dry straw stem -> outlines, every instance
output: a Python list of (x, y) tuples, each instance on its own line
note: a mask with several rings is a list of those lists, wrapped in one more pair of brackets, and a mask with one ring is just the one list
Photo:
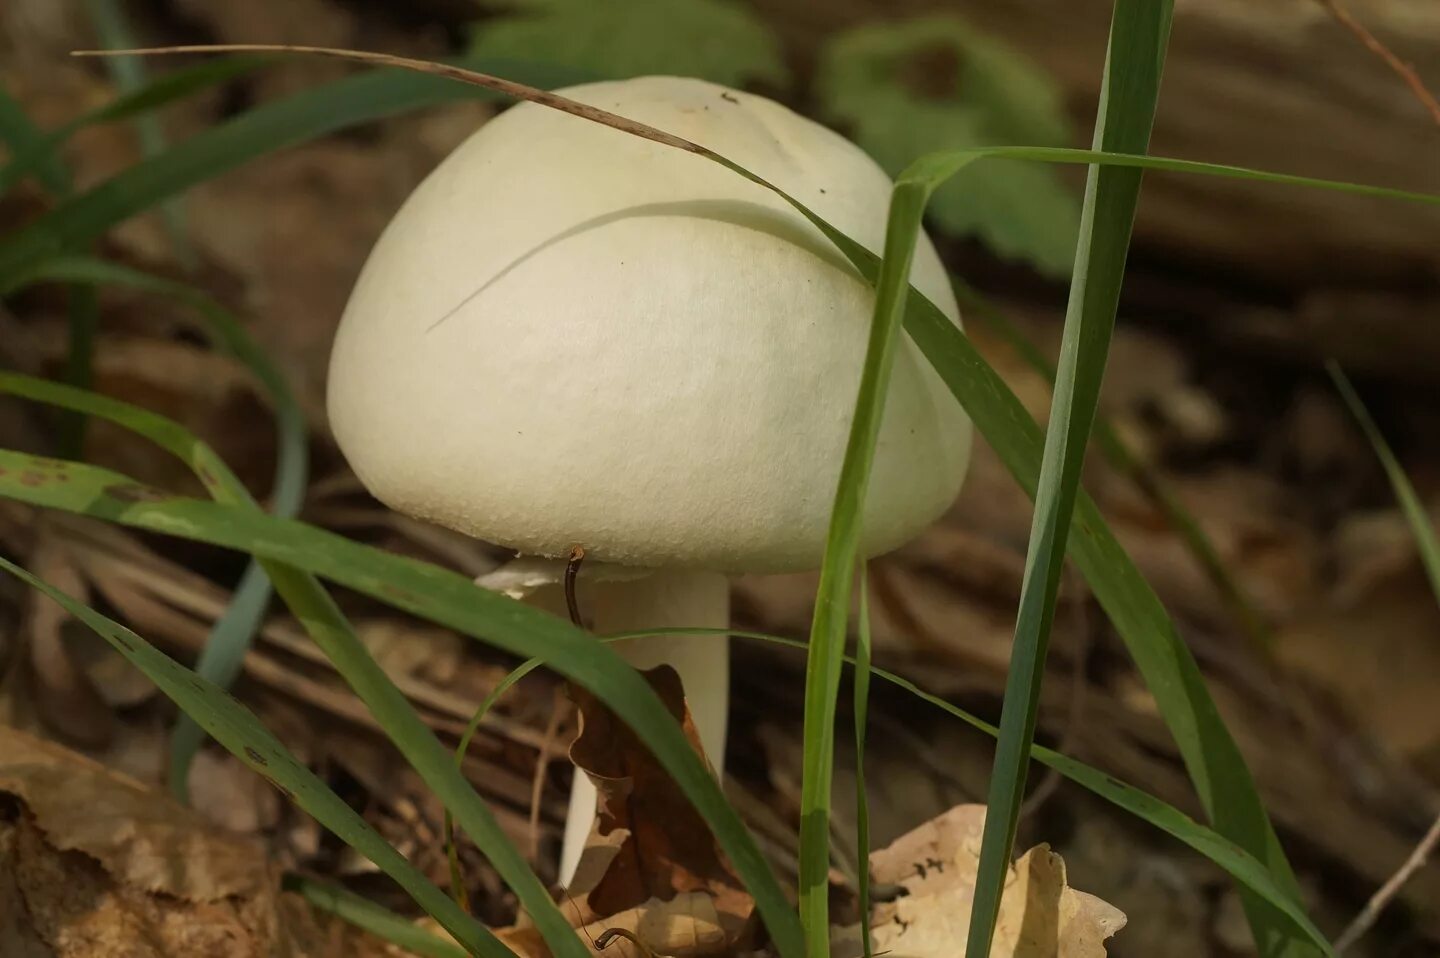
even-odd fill
[[(1335, 942), (1336, 954), (1343, 954), (1370, 929), (1386, 906), (1398, 895), (1410, 878), (1426, 864), (1440, 842), (1440, 817), (1437, 817), (1405, 862), (1375, 893)], [(1411, 64), (1401, 59), (1343, 7), (1338, 0), (1315, 0), (1343, 27), (1352, 33), (1362, 45), (1383, 61), (1407, 86), (1440, 128), (1440, 102), (1428, 89)]]
[(1434, 121), (1440, 128), (1440, 103), (1424, 84), (1412, 65), (1401, 59), (1342, 6), (1338, 0), (1315, 0), (1342, 26), (1353, 34), (1359, 42), (1380, 59), (1403, 80)]
[(271, 53), (311, 55), (418, 71), (489, 89), (519, 100), (529, 101), (660, 143), (723, 162), (717, 154), (693, 142), (639, 122), (545, 91), (490, 75), (441, 63), (386, 54), (314, 46), (258, 44), (208, 44), (110, 50), (74, 50), (70, 55), (79, 57), (147, 56), (184, 54)]
[(1362, 910), (1335, 942), (1335, 952), (1342, 954), (1371, 928), (1384, 908), (1401, 890), (1409, 879), (1426, 864), (1430, 856), (1440, 844), (1440, 817), (1437, 817), (1405, 862), (1370, 899)]

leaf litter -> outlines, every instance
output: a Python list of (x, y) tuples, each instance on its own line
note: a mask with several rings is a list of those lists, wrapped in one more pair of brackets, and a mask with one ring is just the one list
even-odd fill
[(11, 958), (320, 958), (342, 954), (370, 958), (393, 954), (386, 945), (316, 914), (296, 896), (280, 891), (280, 873), (259, 840), (215, 829), (206, 819), (137, 782), (60, 746), (0, 725), (0, 953)]

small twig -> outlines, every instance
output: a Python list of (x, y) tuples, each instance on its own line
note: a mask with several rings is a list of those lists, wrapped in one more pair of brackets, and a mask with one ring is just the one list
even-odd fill
[(568, 700), (562, 687), (557, 687), (555, 694), (555, 699), (538, 754), (532, 780), (531, 800), (529, 814), (529, 854), (532, 865), (539, 862), (539, 830), (542, 795), (552, 747), (558, 735), (560, 725), (568, 710)]
[(1337, 954), (1342, 954), (1371, 928), (1383, 910), (1415, 873), (1425, 866), (1430, 856), (1440, 844), (1440, 817), (1437, 817), (1405, 862), (1400, 867), (1369, 900), (1361, 911), (1335, 942), (1334, 949)]
[(1343, 7), (1338, 0), (1315, 0), (1342, 26), (1354, 35), (1360, 43), (1378, 57), (1405, 82), (1415, 97), (1428, 112), (1436, 124), (1440, 127), (1440, 103), (1424, 84), (1412, 65), (1401, 59)]

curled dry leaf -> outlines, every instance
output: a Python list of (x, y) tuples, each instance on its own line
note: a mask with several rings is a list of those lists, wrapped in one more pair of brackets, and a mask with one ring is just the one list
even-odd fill
[[(574, 691), (582, 729), (571, 749), (572, 762), (594, 781), (601, 799), (595, 833), (571, 892), (587, 904), (586, 928), (625, 928), (658, 954), (690, 956), (728, 954), (749, 936), (754, 905), (706, 825), (667, 772), (633, 733), (594, 697), (580, 689)], [(677, 720), (681, 721), (691, 745), (704, 756), (686, 706), (680, 681), (673, 669), (662, 667), (643, 673)]]
[[(870, 856), (873, 878), (878, 887), (899, 886), (905, 894), (877, 909), (874, 924), (874, 951), (898, 958), (963, 958), (986, 808), (979, 805), (959, 805)], [(1023, 854), (1014, 864), (1003, 895), (990, 958), (1104, 958), (1105, 941), (1126, 924), (1123, 913), (1098, 898), (1068, 887), (1063, 860), (1043, 844)], [(837, 956), (849, 953), (837, 947)]]
[[(0, 725), (0, 954), (10, 958), (313, 958), (329, 953), (337, 929), (326, 929), (301, 900), (279, 892), (279, 876), (257, 842), (217, 831), (199, 816), (134, 781), (52, 743)], [(380, 945), (357, 937), (345, 955), (374, 956), (387, 954)]]

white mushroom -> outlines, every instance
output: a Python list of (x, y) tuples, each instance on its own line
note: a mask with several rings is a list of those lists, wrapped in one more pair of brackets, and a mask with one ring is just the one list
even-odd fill
[[(729, 624), (726, 574), (813, 569), (819, 564), (871, 322), (873, 291), (815, 228), (770, 192), (698, 157), (533, 104), (520, 104), (488, 123), (451, 154), (413, 193), (380, 238), (354, 289), (333, 348), (328, 409), (340, 448), (370, 492), (393, 508), (541, 558), (561, 558), (581, 544), (591, 573), (586, 612), (597, 631)], [(767, 99), (692, 79), (648, 77), (572, 87), (560, 93), (702, 143), (775, 183), (871, 250), (881, 249), (891, 182), (873, 161), (842, 137)], [(867, 556), (895, 548), (944, 511), (958, 491), (970, 454), (970, 423), (908, 336), (897, 353), (866, 506), (862, 547)], [(679, 671), (708, 758), (721, 769), (729, 682), (727, 643), (713, 638), (669, 637), (635, 642), (621, 652), (638, 665), (671, 664)], [(938, 256), (923, 236), (911, 275), (915, 286), (958, 323), (958, 310)], [(561, 874), (568, 881), (594, 812), (594, 792), (582, 778), (576, 785)], [(522, 580), (555, 581), (531, 560), (488, 584), (523, 592)]]

